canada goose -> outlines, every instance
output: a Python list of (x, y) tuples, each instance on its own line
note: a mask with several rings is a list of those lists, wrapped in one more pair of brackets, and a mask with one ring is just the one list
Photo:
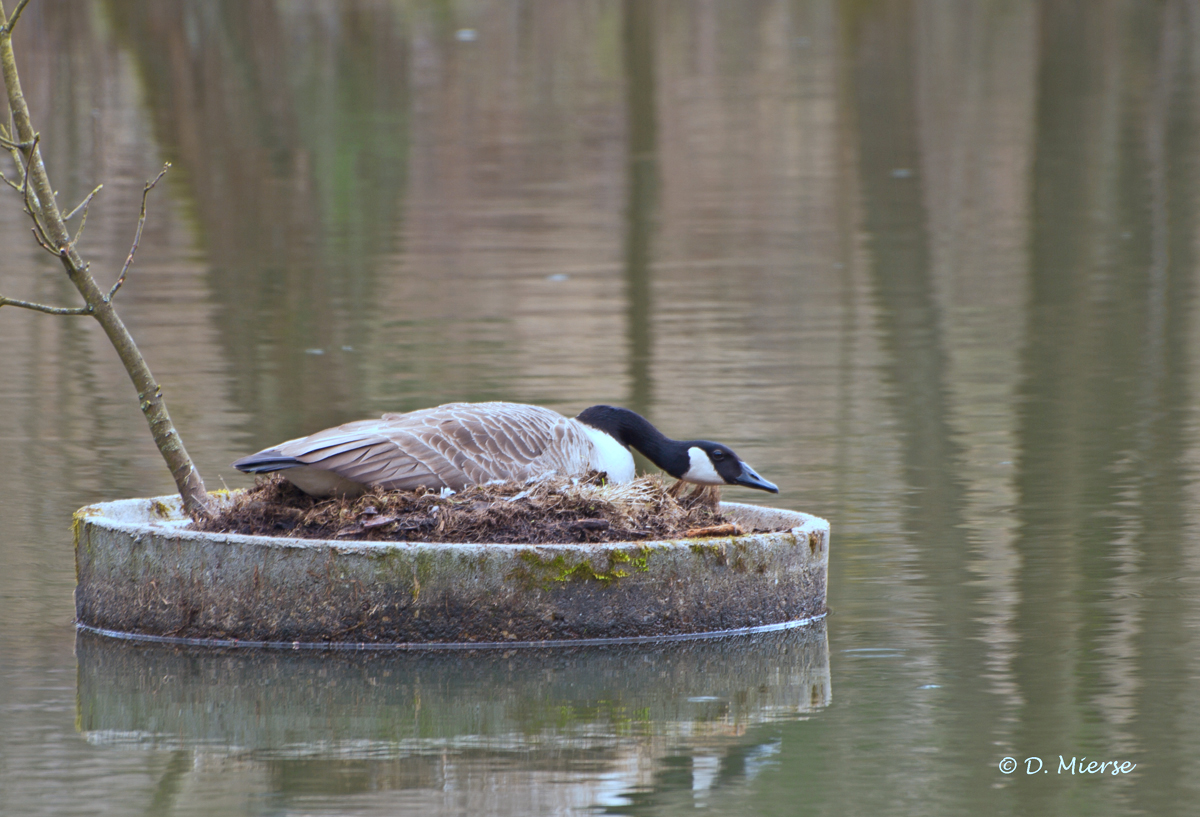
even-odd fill
[(627, 447), (631, 445), (675, 479), (704, 486), (732, 484), (778, 493), (777, 486), (761, 477), (726, 446), (703, 440), (678, 441), (667, 438), (643, 417), (627, 409), (602, 405), (589, 407), (572, 420), (542, 407), (501, 402), (481, 403), (453, 403), (413, 412), (384, 414), (382, 418), (353, 422), (280, 444), (234, 462), (232, 466), (248, 474), (281, 471), (287, 479), (308, 494), (320, 497), (358, 495), (373, 487), (388, 489), (453, 489), (500, 480), (528, 480), (550, 475), (579, 476), (591, 469), (602, 471), (615, 483), (634, 478), (634, 461)]

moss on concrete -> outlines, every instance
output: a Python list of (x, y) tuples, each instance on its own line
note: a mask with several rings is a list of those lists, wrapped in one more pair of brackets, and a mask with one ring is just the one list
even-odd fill
[(643, 573), (650, 571), (649, 563), (653, 548), (647, 545), (638, 545), (625, 549), (611, 549), (603, 552), (607, 564), (601, 569), (594, 568), (591, 557), (570, 558), (561, 552), (548, 557), (531, 548), (521, 550), (517, 557), (523, 565), (509, 573), (511, 579), (520, 583), (524, 589), (549, 590), (557, 584), (577, 582), (594, 582), (605, 588), (633, 574), (630, 570)]
[(598, 571), (594, 569), (589, 558), (569, 559), (562, 552), (546, 557), (531, 548), (519, 551), (518, 558), (523, 565), (511, 571), (510, 578), (518, 583), (525, 589), (549, 590), (557, 583), (585, 582), (594, 581), (606, 587), (619, 579), (628, 576), (628, 572), (616, 566), (623, 561), (628, 561), (628, 556), (623, 560), (609, 555), (607, 568)]

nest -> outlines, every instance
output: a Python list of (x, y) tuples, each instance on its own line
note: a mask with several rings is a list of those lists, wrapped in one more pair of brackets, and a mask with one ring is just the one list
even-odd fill
[(352, 499), (319, 499), (306, 495), (278, 474), (259, 479), (251, 490), (235, 494), (230, 505), (196, 527), (209, 532), (330, 539), (479, 543), (520, 543), (539, 544), (622, 541), (714, 535), (733, 535), (745, 532), (723, 518), (718, 509), (719, 489), (697, 489), (686, 495), (658, 476), (646, 476), (621, 484), (607, 483), (603, 474), (593, 473), (581, 479), (549, 479), (527, 483), (499, 483), (471, 487), (458, 492), (376, 490)]

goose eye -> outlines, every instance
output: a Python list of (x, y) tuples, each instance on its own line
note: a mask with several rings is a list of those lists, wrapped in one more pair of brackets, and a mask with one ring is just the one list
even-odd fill
[(725, 452), (720, 449), (716, 449), (711, 452), (711, 458), (714, 460), (722, 460), (725, 456)]

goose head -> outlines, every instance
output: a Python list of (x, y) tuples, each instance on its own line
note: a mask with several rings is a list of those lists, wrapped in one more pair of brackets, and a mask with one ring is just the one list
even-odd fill
[(683, 481), (704, 485), (737, 485), (776, 493), (780, 490), (776, 485), (764, 479), (727, 446), (715, 442), (700, 440), (694, 440), (681, 443), (687, 446), (688, 467), (682, 475), (670, 474)]
[(624, 446), (633, 447), (671, 476), (682, 481), (702, 485), (738, 485), (778, 494), (778, 487), (760, 476), (726, 445), (706, 440), (674, 440), (667, 437), (638, 413), (623, 408), (601, 405), (591, 407), (580, 413), (575, 419), (607, 434)]

